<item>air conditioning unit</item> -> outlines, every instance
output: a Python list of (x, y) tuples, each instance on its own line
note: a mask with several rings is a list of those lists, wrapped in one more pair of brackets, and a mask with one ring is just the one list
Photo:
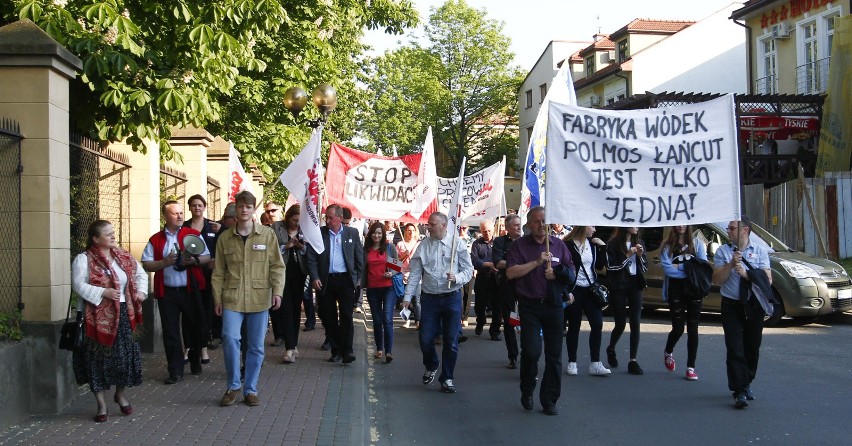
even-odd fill
[(595, 95), (591, 95), (590, 98), (590, 103), (591, 105), (596, 107), (601, 105), (602, 103), (602, 98), (599, 96)]
[(774, 39), (785, 39), (790, 37), (792, 30), (786, 22), (782, 22), (772, 26), (772, 35)]
[(608, 63), (612, 63), (616, 62), (615, 51), (608, 51), (602, 55), (603, 61), (603, 62)]

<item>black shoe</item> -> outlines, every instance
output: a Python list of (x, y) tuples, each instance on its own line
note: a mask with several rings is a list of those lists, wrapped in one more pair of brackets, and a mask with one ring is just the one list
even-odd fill
[(747, 407), (748, 405), (746, 393), (740, 393), (734, 396), (735, 400), (734, 406), (739, 409)]
[(200, 375), (202, 372), (202, 366), (200, 362), (198, 363), (194, 363), (190, 365), (190, 370), (193, 375)]
[(445, 393), (456, 393), (456, 389), (455, 387), (452, 379), (446, 379), (445, 381), (441, 382), (441, 391)]
[(460, 335), (457, 342), (460, 343), (466, 342), (468, 339), (468, 337), (464, 335)]
[(306, 332), (312, 331), (316, 328), (312, 326), (305, 326), (303, 329), (304, 332)]
[(475, 335), (479, 336), (480, 335), (483, 333), (483, 327), (479, 326), (478, 325), (475, 329)]
[(642, 375), (644, 374), (643, 369), (639, 366), (637, 361), (630, 361), (628, 364), (628, 373), (635, 375)]
[(348, 364), (353, 362), (357, 359), (356, 358), (353, 354), (347, 354), (343, 356), (342, 361), (344, 364)]
[(332, 363), (341, 362), (342, 358), (341, 355), (335, 354), (333, 354), (327, 361)]
[(492, 341), (502, 341), (502, 337), (498, 334), (499, 335), (493, 335), (490, 337)]
[(509, 361), (508, 368), (511, 369), (516, 369), (517, 367), (517, 363), (516, 359), (510, 359)]
[(616, 353), (612, 347), (608, 347), (606, 350), (607, 358), (609, 366), (613, 368), (617, 368), (618, 366), (618, 362)]
[(183, 380), (183, 376), (179, 375), (171, 375), (163, 382), (168, 385), (172, 385), (182, 381)]
[(521, 398), (521, 403), (524, 409), (527, 410), (533, 410), (534, 406), (533, 405), (533, 398), (532, 394), (528, 394), (522, 393)]
[(437, 368), (436, 370), (426, 370), (423, 375), (422, 380), (423, 385), (427, 385), (433, 382), (437, 372)]
[(327, 351), (331, 349), (331, 346), (330, 341), (326, 340), (321, 346), (320, 349), (323, 351)]
[(547, 415), (553, 416), (558, 415), (558, 411), (555, 405), (547, 405), (543, 407), (543, 412)]
[(748, 401), (752, 401), (755, 400), (755, 394), (750, 390), (752, 389), (746, 389), (745, 394), (746, 398)]

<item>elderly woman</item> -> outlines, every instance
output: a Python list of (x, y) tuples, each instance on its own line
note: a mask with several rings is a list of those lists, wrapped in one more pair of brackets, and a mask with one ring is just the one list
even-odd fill
[(90, 388), (95, 396), (98, 407), (94, 422), (107, 422), (107, 412), (104, 391), (115, 385), (114, 399), (123, 414), (128, 415), (134, 411), (125, 394), (125, 389), (142, 383), (140, 348), (136, 338), (136, 328), (142, 325), (142, 301), (147, 297), (148, 277), (141, 265), (126, 251), (117, 246), (114, 227), (109, 221), (98, 220), (89, 225), (86, 250), (75, 258), (72, 264), (72, 288), (83, 300), (85, 320), (85, 348), (86, 366)]

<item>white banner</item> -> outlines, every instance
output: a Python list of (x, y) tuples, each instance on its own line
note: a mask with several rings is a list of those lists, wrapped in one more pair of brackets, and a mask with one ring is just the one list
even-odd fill
[(299, 224), (306, 241), (312, 246), (317, 253), (321, 253), (325, 250), (320, 230), (322, 217), (320, 211), (320, 196), (324, 175), (321, 154), (322, 126), (314, 130), (307, 144), (279, 178), (281, 182), (294, 197), (301, 203)]
[(546, 155), (548, 164), (545, 201), (547, 222), (574, 225), (629, 226), (647, 227), (703, 223), (736, 220), (741, 214), (734, 98), (732, 94), (709, 101), (676, 107), (623, 111), (590, 109), (550, 102)]
[[(462, 196), (460, 202), (462, 206), (462, 225), (472, 226), (477, 225), (482, 221), (488, 219), (492, 220), (505, 214), (504, 185), (505, 159), (504, 160), (479, 171), (471, 175), (466, 175), (462, 182)], [(449, 215), (450, 204), (455, 194), (458, 179), (438, 177), (438, 207), (439, 211)]]

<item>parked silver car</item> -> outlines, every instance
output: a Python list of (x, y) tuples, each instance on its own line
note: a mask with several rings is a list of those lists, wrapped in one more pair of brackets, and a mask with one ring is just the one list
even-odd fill
[[(766, 325), (777, 323), (784, 315), (795, 318), (810, 318), (852, 309), (852, 282), (847, 272), (837, 263), (793, 250), (758, 225), (753, 225), (751, 237), (752, 243), (758, 243), (769, 247), (774, 292), (782, 305), (777, 305), (774, 314), (767, 316)], [(649, 268), (647, 275), (648, 288), (644, 291), (644, 308), (667, 308), (667, 303), (662, 301), (663, 270), (660, 261), (660, 245), (672, 228), (642, 228), (641, 237), (645, 242)], [(718, 246), (729, 242), (725, 228), (725, 224), (705, 224), (693, 226), (693, 236), (703, 241), (707, 248), (708, 259), (713, 265), (713, 256)], [(722, 304), (718, 286), (713, 286), (703, 305), (705, 311), (719, 312)], [(601, 228), (599, 235), (608, 235), (609, 231)]]

